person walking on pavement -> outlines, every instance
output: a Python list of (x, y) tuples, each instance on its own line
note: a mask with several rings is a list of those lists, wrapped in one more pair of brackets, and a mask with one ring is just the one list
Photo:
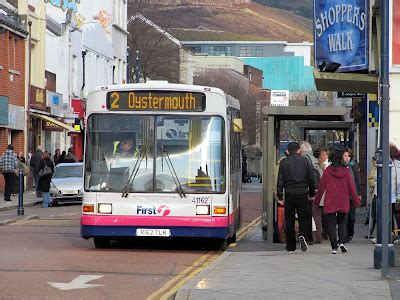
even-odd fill
[(78, 162), (78, 160), (74, 154), (72, 153), (73, 151), (73, 149), (71, 148), (68, 149), (68, 154), (66, 156), (63, 161), (65, 163), (71, 163)]
[(308, 208), (309, 206), (309, 197), (313, 197), (315, 193), (315, 187), (312, 167), (307, 158), (300, 156), (300, 147), (298, 142), (292, 142), (287, 145), (288, 156), (282, 160), (279, 167), (278, 176), (277, 188), (278, 204), (285, 205), (286, 241), (286, 249), (289, 253), (293, 253), (296, 248), (295, 225), (295, 215), (297, 211), (299, 222), (299, 240), (302, 251), (307, 251), (308, 247), (306, 239), (307, 232), (311, 218)]
[[(312, 214), (315, 221), (316, 230), (313, 234), (314, 242), (317, 243), (322, 243), (322, 231), (327, 237), (328, 228), (326, 220), (326, 216), (323, 213), (324, 199), (324, 195), (319, 205), (313, 204), (313, 209)], [(328, 157), (329, 159), (329, 150), (326, 148), (320, 148), (319, 151), (318, 169), (321, 179), (323, 174), (323, 173), (329, 164)]]
[(55, 153), (53, 157), (54, 164), (55, 166), (59, 164), (61, 159), (61, 154), (60, 149), (56, 149)]
[(18, 160), (17, 156), (14, 152), (14, 148), (12, 144), (8, 144), (6, 152), (3, 155), (1, 159), (1, 165), (5, 183), (4, 200), (7, 201), (11, 201), (11, 195), (13, 192), (15, 186), (16, 172), (16, 171), (18, 167)]
[[(356, 188), (356, 192), (359, 196), (357, 198), (361, 197), (361, 188), (360, 169), (358, 164), (353, 159), (353, 151), (349, 148), (345, 148), (342, 159), (342, 163), (350, 169), (351, 176)], [(347, 216), (346, 225), (346, 243), (349, 243), (353, 238), (354, 233), (355, 217), (356, 207), (354, 206), (354, 202), (350, 200), (350, 210)]]
[(40, 192), (42, 192), (43, 202), (42, 207), (46, 208), (50, 206), (52, 202), (52, 201), (49, 190), (50, 190), (50, 184), (51, 180), (54, 170), (54, 165), (50, 158), (50, 157), (49, 153), (45, 151), (43, 154), (43, 158), (40, 163), (39, 173), (38, 171), (39, 180), (38, 187)]
[[(342, 252), (344, 253), (348, 251), (345, 245), (346, 239), (346, 216), (350, 209), (350, 196), (355, 206), (360, 206), (360, 200), (357, 195), (356, 190), (349, 168), (343, 165), (342, 158), (345, 150), (336, 150), (333, 154), (331, 164), (324, 172), (315, 197), (314, 202), (315, 205), (320, 205), (322, 197), (325, 193), (324, 204), (324, 211), (327, 215), (329, 230), (329, 237), (331, 244), (332, 254), (337, 254), (338, 244)], [(339, 242), (337, 239), (337, 228), (338, 226)]]
[(38, 185), (39, 179), (38, 174), (40, 166), (40, 163), (42, 159), (43, 154), (42, 150), (40, 146), (38, 146), (35, 153), (32, 156), (30, 160), (30, 164), (32, 175), (33, 173), (34, 182), (36, 189), (36, 195), (37, 197), (41, 197), (42, 195), (40, 191), (38, 189)]
[[(307, 158), (313, 169), (317, 170), (319, 169), (318, 160), (314, 157), (312, 147), (310, 143), (306, 141), (302, 141), (300, 144), (300, 148), (301, 150), (300, 154), (306, 158)], [(313, 215), (313, 204), (311, 200), (308, 204), (309, 218), (310, 218), (309, 223), (309, 227), (308, 225), (306, 239), (309, 244), (313, 244), (314, 240), (313, 239), (313, 233), (312, 220), (314, 216)], [(315, 172), (314, 175), (314, 182), (316, 189), (318, 186), (320, 176), (319, 172)], [(317, 173), (317, 178), (315, 177), (316, 175)]]

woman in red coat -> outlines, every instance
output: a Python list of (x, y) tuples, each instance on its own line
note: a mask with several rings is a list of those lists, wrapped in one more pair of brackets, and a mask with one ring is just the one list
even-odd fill
[(319, 205), (322, 197), (325, 192), (324, 207), (324, 213), (327, 214), (329, 238), (331, 243), (332, 250), (332, 254), (337, 254), (338, 243), (337, 238), (336, 225), (338, 225), (339, 241), (339, 246), (343, 253), (347, 252), (346, 246), (344, 245), (346, 237), (346, 216), (350, 209), (350, 204), (349, 200), (350, 196), (356, 207), (360, 206), (360, 199), (356, 192), (355, 187), (349, 168), (345, 166), (342, 162), (343, 151), (336, 150), (332, 157), (332, 163), (324, 172), (319, 185), (317, 193), (314, 200), (314, 205)]

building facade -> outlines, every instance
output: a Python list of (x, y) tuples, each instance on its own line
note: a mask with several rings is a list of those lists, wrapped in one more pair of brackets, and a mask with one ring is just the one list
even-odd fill
[[(87, 95), (97, 86), (126, 82), (127, 54), (127, 33), (126, 29), (127, 11), (127, 0), (71, 1), (67, 3), (60, 1), (45, 0), (47, 12), (47, 50), (46, 71), (56, 78), (56, 91), (50, 91), (49, 101), (58, 95), (62, 95), (64, 105), (60, 107), (50, 101), (51, 109), (66, 116), (63, 120), (75, 129), (67, 134), (70, 139), (69, 146), (72, 146), (75, 155), (81, 160), (83, 153), (83, 136), (85, 111)], [(53, 131), (52, 135), (57, 135)]]
[[(25, 153), (25, 137), (27, 128), (25, 118), (25, 41), (28, 35), (18, 14), (17, 8), (10, 3), (6, 3), (10, 5), (4, 6), (0, 5), (0, 44), (0, 138), (0, 155), (4, 154), (8, 144), (13, 144), (16, 154), (20, 152)], [(3, 175), (0, 178), (0, 190), (4, 190), (4, 184)]]

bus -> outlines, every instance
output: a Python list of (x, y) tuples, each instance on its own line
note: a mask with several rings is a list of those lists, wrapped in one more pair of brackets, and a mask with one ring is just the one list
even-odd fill
[(96, 249), (110, 247), (110, 241), (134, 237), (197, 238), (217, 238), (223, 247), (236, 240), (236, 234), (241, 222), (240, 190), (241, 186), (241, 150), (240, 133), (243, 129), (239, 101), (217, 88), (190, 85), (174, 84), (158, 81), (144, 83), (102, 86), (88, 94), (85, 120), (86, 128), (84, 148), (84, 186), (81, 222), (81, 236), (86, 239), (93, 238)]

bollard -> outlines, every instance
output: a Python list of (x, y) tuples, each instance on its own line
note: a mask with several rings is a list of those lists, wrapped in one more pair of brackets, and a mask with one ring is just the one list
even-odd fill
[(19, 187), (18, 204), (18, 215), (24, 215), (23, 199), (24, 187), (24, 173), (22, 169), (20, 169), (19, 172)]

